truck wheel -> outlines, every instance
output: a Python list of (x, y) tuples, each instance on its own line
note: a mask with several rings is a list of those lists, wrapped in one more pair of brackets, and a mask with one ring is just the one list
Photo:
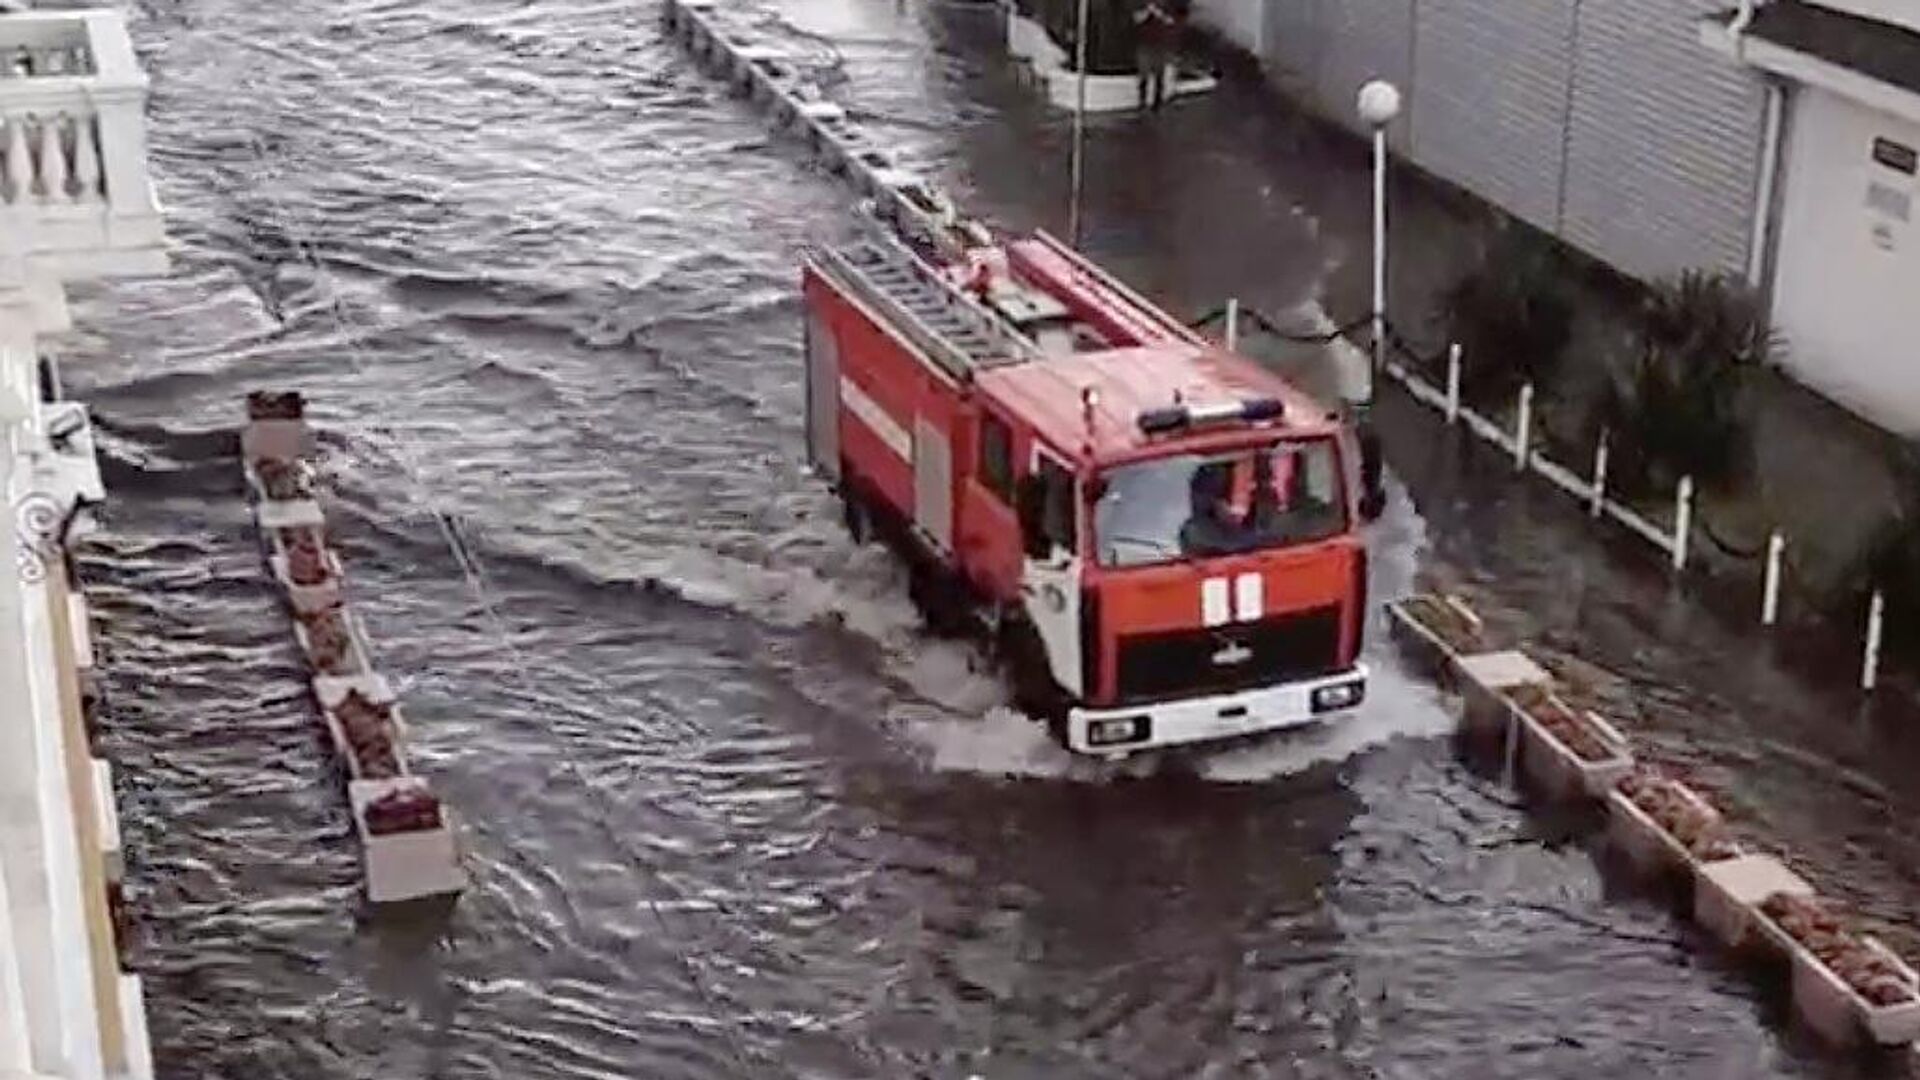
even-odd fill
[(1054, 681), (1039, 634), (1023, 619), (1004, 620), (998, 648), (1015, 707), (1035, 721), (1046, 725), (1053, 737), (1064, 746), (1067, 740), (1067, 718), (1070, 705), (1065, 694)]
[(937, 637), (961, 637), (966, 635), (973, 623), (962, 589), (944, 568), (917, 563), (910, 572), (909, 595), (922, 616), (928, 631)]
[(871, 512), (867, 506), (865, 500), (856, 492), (850, 489), (843, 489), (841, 496), (844, 523), (851, 539), (858, 546), (864, 546), (873, 538), (874, 532)]

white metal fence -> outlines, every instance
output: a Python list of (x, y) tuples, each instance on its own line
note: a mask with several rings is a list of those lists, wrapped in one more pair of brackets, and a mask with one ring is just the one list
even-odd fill
[[(1449, 425), (1462, 427), (1512, 460), (1516, 474), (1535, 474), (1576, 501), (1592, 518), (1610, 520), (1656, 549), (1675, 574), (1686, 570), (1694, 558), (1693, 537), (1704, 530), (1694, 478), (1684, 475), (1674, 487), (1671, 522), (1657, 521), (1609, 494), (1609, 436), (1602, 431), (1584, 470), (1554, 461), (1545, 454), (1535, 388), (1530, 382), (1518, 390), (1510, 424), (1491, 418), (1462, 400), (1463, 350), (1455, 343), (1446, 353), (1444, 383), (1437, 385), (1401, 359), (1386, 359), (1383, 373), (1404, 388), (1410, 398), (1439, 412)], [(1770, 628), (1778, 624), (1790, 540), (1783, 531), (1775, 528), (1760, 551), (1751, 555), (1761, 563), (1759, 625)], [(1863, 690), (1874, 691), (1879, 681), (1886, 612), (1885, 592), (1876, 588), (1869, 600), (1863, 637), (1859, 683)], [(1307, 339), (1282, 333), (1271, 320), (1231, 299), (1221, 310), (1200, 320), (1206, 324), (1224, 314), (1223, 336), (1230, 349), (1242, 342), (1241, 323), (1244, 318), (1281, 338), (1322, 341), (1345, 338), (1343, 330)]]

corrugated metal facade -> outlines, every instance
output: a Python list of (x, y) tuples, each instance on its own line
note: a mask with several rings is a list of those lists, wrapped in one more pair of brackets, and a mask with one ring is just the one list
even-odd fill
[(1559, 188), (1565, 141), (1573, 5), (1535, 0), (1421, 0), (1417, 81), (1409, 95), (1411, 123), (1416, 139), (1412, 157), (1426, 168), (1477, 193), (1537, 227), (1554, 232), (1558, 223)]
[(1765, 106), (1760, 82), (1698, 44), (1697, 19), (1726, 5), (1720, 0), (1198, 0), (1199, 17), (1220, 27), (1245, 48), (1259, 47), (1276, 80), (1329, 117), (1352, 127), (1354, 94), (1368, 78), (1387, 77), (1402, 86), (1410, 110), (1393, 135), (1400, 154), (1635, 277), (1652, 278), (1695, 267), (1744, 271), (1750, 236)]
[(1698, 43), (1697, 19), (1727, 6), (1719, 0), (1581, 0), (1579, 55), (1565, 207), (1560, 232), (1568, 241), (1634, 273), (1648, 276), (1700, 265), (1745, 272), (1759, 172), (1766, 99), (1761, 82)]

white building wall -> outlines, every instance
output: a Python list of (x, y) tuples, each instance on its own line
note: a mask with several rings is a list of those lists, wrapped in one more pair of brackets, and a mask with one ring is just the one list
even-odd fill
[(1879, 424), (1906, 436), (1920, 435), (1920, 233), (1920, 180), (1874, 160), (1874, 140), (1881, 137), (1920, 152), (1920, 126), (1809, 85), (1795, 89), (1787, 150), (1774, 303), (1775, 321), (1787, 337), (1787, 367), (1801, 380)]
[(1635, 277), (1651, 279), (1695, 268), (1744, 273), (1752, 230), (1765, 111), (1765, 94), (1758, 78), (1699, 43), (1698, 19), (1725, 6), (1724, 0), (1198, 0), (1196, 15), (1242, 45), (1256, 39), (1270, 74), (1283, 89), (1335, 122), (1355, 127), (1354, 98), (1361, 83), (1380, 76), (1401, 84), (1409, 109), (1390, 134), (1399, 152), (1419, 165)]
[(1532, 225), (1552, 233), (1559, 229), (1562, 178), (1569, 135), (1567, 127), (1574, 29), (1573, 5), (1557, 3), (1514, 3), (1500, 18), (1488, 18), (1488, 0), (1420, 0), (1419, 45), (1409, 119), (1415, 160), (1437, 175), (1467, 188)]
[(1556, 232), (1564, 239), (1637, 277), (1653, 278), (1693, 267), (1745, 274), (1757, 198), (1765, 112), (1764, 84), (1757, 77), (1700, 44), (1697, 19), (1727, 8), (1723, 0), (1579, 0), (1575, 80), (1563, 212)]

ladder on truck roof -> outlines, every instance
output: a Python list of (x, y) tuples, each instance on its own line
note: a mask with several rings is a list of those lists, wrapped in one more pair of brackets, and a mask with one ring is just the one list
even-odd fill
[(895, 327), (950, 376), (966, 381), (976, 370), (1021, 362), (1035, 354), (1036, 344), (949, 282), (905, 246), (888, 237), (821, 252), (815, 263), (862, 299), (895, 318)]

